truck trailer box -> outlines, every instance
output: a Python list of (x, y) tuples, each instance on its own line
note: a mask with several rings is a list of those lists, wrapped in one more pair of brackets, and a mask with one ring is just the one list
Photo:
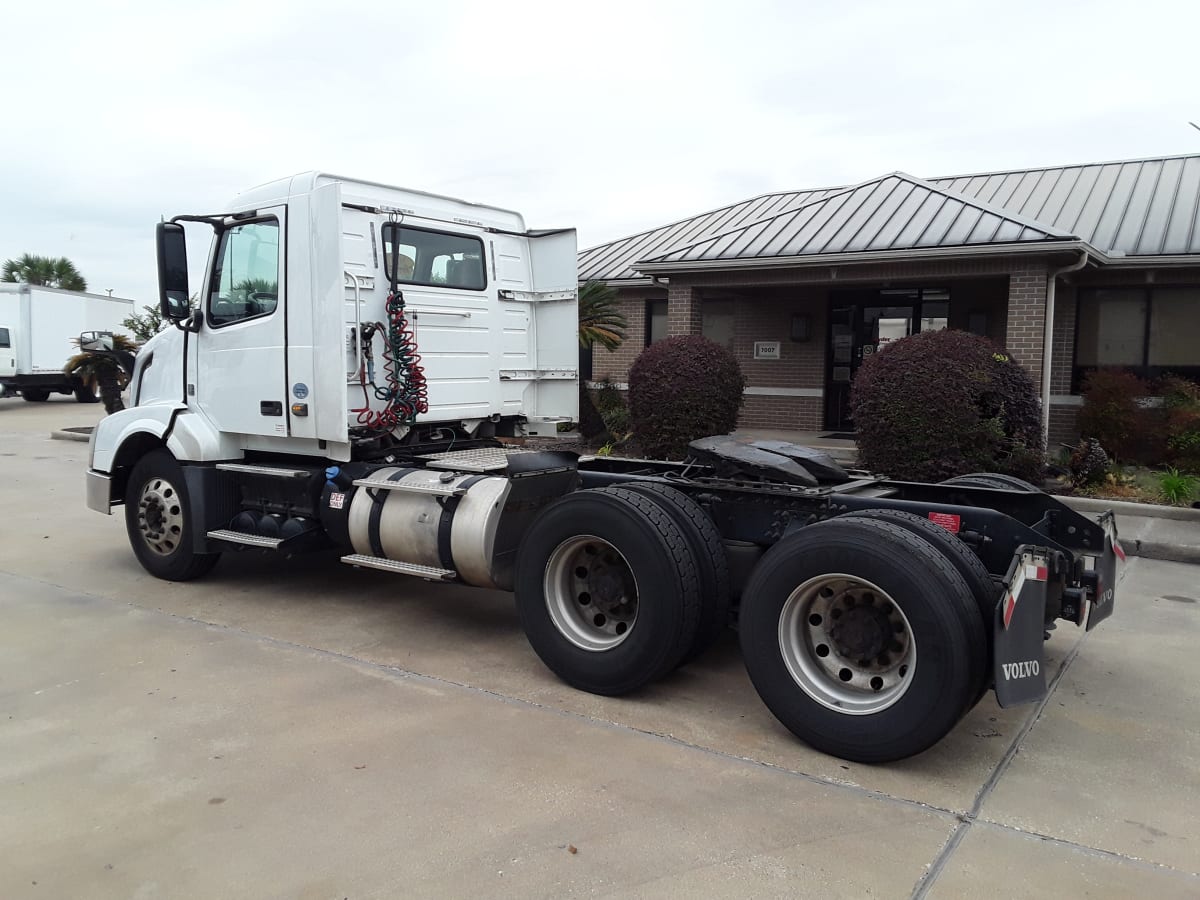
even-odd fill
[(75, 380), (63, 374), (63, 365), (78, 351), (73, 341), (84, 331), (120, 331), (124, 320), (134, 312), (134, 300), (27, 284), (0, 284), (0, 383), (7, 394), (18, 390), (28, 400), (44, 400), (51, 393), (75, 393), (83, 400), (90, 400), (94, 396)]

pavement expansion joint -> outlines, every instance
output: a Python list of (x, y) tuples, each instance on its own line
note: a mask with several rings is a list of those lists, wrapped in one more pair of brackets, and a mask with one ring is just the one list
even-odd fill
[(985, 818), (981, 818), (975, 821), (981, 827), (1016, 834), (1026, 839), (1048, 843), (1091, 856), (1131, 865), (1144, 869), (1173, 875), (1190, 880), (1200, 881), (1200, 872), (1184, 870), (1142, 858), (1091, 846), (998, 822), (993, 822)]
[(1022, 743), (1042, 715), (1049, 701), (1054, 695), (1060, 682), (1078, 655), (1087, 637), (1086, 632), (1075, 644), (1052, 681), (1045, 695), (1010, 743), (1004, 754), (978, 792), (970, 809), (959, 817), (960, 821), (954, 828), (942, 848), (916, 884), (911, 896), (912, 900), (921, 900), (926, 896), (965, 837), (967, 832), (977, 820), (982, 807), (1015, 757)]
[[(952, 831), (942, 848), (914, 887), (910, 900), (924, 900), (950, 859), (961, 844), (967, 832), (978, 820), (983, 806), (1019, 751), (1022, 744), (1042, 716), (1049, 702), (1056, 692), (1059, 684), (1079, 654), (1089, 635), (1086, 631), (1074, 644), (1049, 686), (1045, 695), (1014, 737), (1005, 752), (979, 790), (971, 807), (959, 817), (959, 822)], [(1025, 834), (1026, 832), (996, 823), (988, 823), (994, 827), (1008, 828), (1016, 833)], [(1125, 579), (1129, 570), (1125, 566), (1118, 580), (1118, 586)], [(1061, 843), (1071, 845), (1066, 840)]]

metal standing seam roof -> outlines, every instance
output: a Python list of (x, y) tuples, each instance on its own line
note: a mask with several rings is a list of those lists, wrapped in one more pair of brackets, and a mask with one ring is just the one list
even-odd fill
[(931, 179), (931, 183), (1073, 233), (1110, 255), (1200, 255), (1200, 154)]
[(795, 209), (641, 261), (651, 263), (770, 258), (788, 258), (845, 253), (941, 248), (991, 244), (1021, 244), (1068, 241), (1077, 243), (1078, 237), (953, 193), (902, 172), (895, 172), (807, 203)]
[[(988, 206), (992, 212), (1029, 221), (1046, 231), (1072, 234), (1110, 255), (1200, 255), (1200, 154), (930, 178), (926, 183)], [(669, 255), (672, 251), (801, 207), (849, 189), (839, 188), (767, 194), (582, 251), (579, 256), (580, 280), (643, 280), (635, 265), (636, 261)]]
[(634, 262), (681, 245), (691, 243), (796, 207), (815, 199), (819, 199), (842, 189), (832, 188), (813, 191), (786, 192), (762, 195), (622, 239), (581, 251), (578, 264), (580, 281), (640, 279), (640, 275), (633, 267)]

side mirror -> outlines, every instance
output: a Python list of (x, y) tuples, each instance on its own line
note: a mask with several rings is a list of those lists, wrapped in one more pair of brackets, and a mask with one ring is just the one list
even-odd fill
[(86, 352), (101, 352), (112, 351), (114, 346), (113, 334), (110, 332), (86, 331), (81, 333), (80, 338), (80, 349)]
[(177, 223), (158, 223), (156, 235), (160, 296), (160, 311), (163, 318), (176, 323), (185, 319), (191, 314), (185, 232), (183, 226)]

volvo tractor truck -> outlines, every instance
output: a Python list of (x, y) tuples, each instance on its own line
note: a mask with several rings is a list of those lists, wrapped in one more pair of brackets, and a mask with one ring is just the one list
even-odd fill
[[(942, 737), (990, 690), (1004, 706), (1039, 700), (1047, 690), (1043, 640), (1059, 619), (1090, 629), (1112, 613), (1120, 549), (1112, 514), (1086, 518), (1030, 484), (984, 472), (938, 484), (908, 483), (845, 468), (817, 451), (785, 442), (704, 438), (683, 462), (579, 456), (545, 441), (578, 415), (577, 244), (571, 229), (530, 230), (517, 212), (329, 174), (308, 173), (249, 189), (218, 212), (177, 216), (157, 227), (161, 311), (172, 326), (149, 341), (132, 362), (130, 408), (103, 419), (91, 437), (87, 505), (104, 514), (122, 508), (133, 553), (149, 573), (174, 582), (200, 578), (230, 551), (291, 555), (338, 549), (349, 580), (359, 568), (512, 592), (531, 648), (558, 677), (579, 690), (608, 695), (632, 693), (701, 655), (727, 628), (736, 627), (752, 683), (773, 714), (803, 741), (845, 759), (881, 763), (920, 753)], [(202, 283), (190, 284), (184, 229), (213, 233)], [(86, 334), (86, 347), (108, 353), (110, 338)]]

